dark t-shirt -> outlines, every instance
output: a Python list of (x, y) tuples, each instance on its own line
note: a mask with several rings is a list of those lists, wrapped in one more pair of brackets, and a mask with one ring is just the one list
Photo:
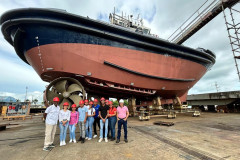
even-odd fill
[(103, 119), (104, 117), (104, 120), (107, 115), (107, 111), (109, 110), (109, 106), (108, 105), (102, 106), (102, 104), (99, 108), (99, 111), (101, 111), (101, 115)]

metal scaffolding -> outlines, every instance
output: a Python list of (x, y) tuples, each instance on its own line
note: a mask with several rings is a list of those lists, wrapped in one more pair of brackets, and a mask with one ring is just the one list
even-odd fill
[[(238, 61), (240, 58), (240, 23), (240, 18), (239, 20), (240, 15), (240, 11), (231, 7), (227, 10), (224, 10), (223, 6), (222, 8), (223, 12), (226, 26), (230, 43), (234, 59), (236, 68), (237, 68), (237, 73), (240, 81), (240, 74), (238, 65)], [(228, 17), (227, 15), (228, 13)]]
[(228, 8), (230, 8), (239, 2), (239, 0), (213, 0), (211, 1), (207, 0), (185, 21), (168, 39), (169, 41), (178, 44), (182, 44), (199, 30), (213, 19), (225, 9)]

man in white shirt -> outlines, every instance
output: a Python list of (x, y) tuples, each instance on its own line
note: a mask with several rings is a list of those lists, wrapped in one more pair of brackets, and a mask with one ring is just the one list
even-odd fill
[(45, 132), (45, 137), (44, 146), (43, 150), (46, 151), (50, 151), (51, 149), (51, 148), (55, 147), (53, 143), (56, 131), (57, 123), (59, 115), (60, 109), (59, 105), (58, 107), (59, 99), (60, 98), (56, 97), (54, 98), (53, 99), (53, 105), (49, 106), (45, 111), (44, 116), (46, 125)]

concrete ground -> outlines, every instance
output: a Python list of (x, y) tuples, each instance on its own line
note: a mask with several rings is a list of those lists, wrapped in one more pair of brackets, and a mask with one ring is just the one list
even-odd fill
[[(83, 144), (80, 143), (72, 144), (67, 143), (67, 146), (59, 147), (59, 130), (58, 128), (55, 140), (56, 147), (51, 152), (42, 151), (44, 136), (44, 124), (39, 116), (34, 116), (32, 120), (13, 120), (15, 121), (0, 120), (0, 124), (8, 123), (12, 124), (4, 131), (0, 131), (0, 160), (27, 159), (32, 159), (36, 160), (41, 159), (65, 159), (69, 160), (80, 159), (160, 159), (169, 159), (173, 160), (182, 159), (192, 160), (199, 159), (215, 159), (238, 160), (240, 156), (240, 114), (205, 113), (202, 113), (201, 117), (193, 117), (189, 114), (178, 114), (176, 119), (167, 119), (164, 117), (153, 118), (149, 121), (138, 121), (137, 117), (128, 118), (128, 136), (129, 142), (125, 143), (122, 138), (119, 144), (109, 141), (108, 143), (104, 142), (98, 143), (98, 139), (94, 139)], [(176, 124), (170, 127), (164, 126), (152, 125), (156, 121), (174, 122)], [(69, 141), (69, 135), (67, 135), (67, 142)], [(78, 129), (76, 135), (79, 136), (79, 132)]]

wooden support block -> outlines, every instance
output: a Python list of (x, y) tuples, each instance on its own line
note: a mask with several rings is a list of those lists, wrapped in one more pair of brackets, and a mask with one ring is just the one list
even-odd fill
[(168, 122), (158, 121), (153, 123), (154, 125), (158, 125), (171, 126), (175, 124), (172, 122)]
[(26, 115), (25, 118), (27, 118), (32, 119), (32, 115)]

